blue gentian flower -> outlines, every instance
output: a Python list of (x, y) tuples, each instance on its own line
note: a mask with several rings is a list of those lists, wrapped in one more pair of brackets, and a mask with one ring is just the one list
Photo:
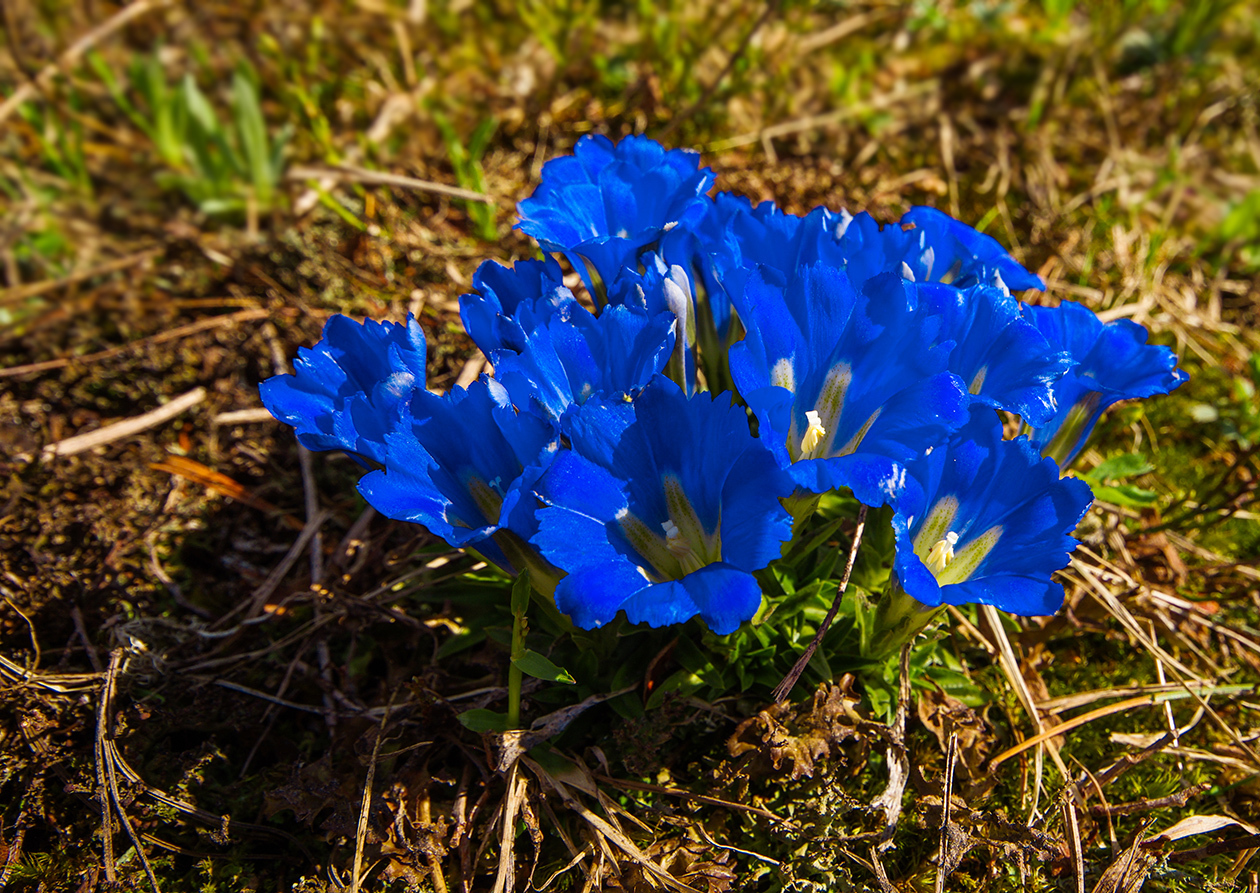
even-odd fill
[(879, 506), (893, 496), (905, 482), (901, 466), (966, 422), (969, 399), (962, 379), (947, 370), (953, 343), (937, 341), (941, 319), (919, 313), (915, 289), (894, 272), (870, 279), (859, 294), (842, 270), (820, 264), (803, 268), (787, 283), (779, 272), (763, 266), (748, 275), (737, 306), (748, 330), (745, 339), (730, 350), (730, 369), (741, 394), (760, 420), (759, 433), (800, 487), (814, 494), (848, 486), (862, 503)]
[(1067, 351), (1073, 359), (1073, 368), (1053, 387), (1057, 410), (1053, 417), (1042, 423), (1026, 418), (1033, 442), (1046, 454), (1066, 468), (1083, 447), (1102, 413), (1119, 401), (1169, 393), (1187, 380), (1189, 375), (1177, 368), (1177, 357), (1169, 348), (1147, 344), (1148, 330), (1130, 320), (1122, 319), (1105, 324), (1088, 308), (1069, 300), (1054, 308), (1026, 306), (1023, 312), (1055, 348)]
[(905, 266), (917, 282), (940, 281), (962, 287), (973, 285), (997, 285), (1008, 290), (1045, 289), (1041, 279), (1016, 262), (996, 240), (933, 208), (918, 205), (905, 214), (898, 223), (882, 227), (865, 211), (851, 218), (838, 237), (850, 277), (856, 284), (884, 272)]
[(804, 217), (787, 213), (768, 201), (753, 205), (748, 198), (720, 192), (710, 203), (706, 215), (690, 230), (673, 231), (662, 239), (662, 253), (673, 263), (682, 262), (679, 257), (686, 257), (690, 266), (701, 271), (706, 287), (712, 290), (720, 289), (723, 275), (743, 267), (769, 266), (790, 278), (800, 267), (820, 263), (843, 267), (845, 259), (837, 238), (844, 230), (849, 216), (819, 206)]
[(1053, 348), (1037, 328), (1024, 319), (1019, 302), (1003, 289), (979, 285), (964, 289), (933, 283), (916, 285), (921, 312), (941, 319), (941, 328), (937, 340), (954, 342), (948, 368), (961, 377), (974, 402), (1015, 413), (1034, 424), (1043, 424), (1055, 414), (1053, 386), (1072, 365), (1071, 355), (1063, 350)]
[(647, 252), (641, 260), (642, 268), (624, 267), (608, 292), (609, 304), (615, 306), (624, 306), (651, 317), (667, 314), (674, 317), (676, 338), (669, 375), (685, 387), (688, 396), (694, 392), (696, 385), (696, 355), (698, 336), (698, 312), (692, 279), (681, 265), (667, 263), (663, 257), (653, 252)]
[(504, 349), (523, 350), (527, 333), (555, 316), (565, 316), (579, 305), (574, 295), (563, 283), (563, 274), (558, 262), (547, 256), (543, 261), (531, 260), (519, 261), (510, 267), (491, 261), (482, 262), (472, 279), (475, 292), (460, 296), (460, 313), (465, 329), (476, 345), (488, 356), (494, 351)]
[(505, 528), (526, 541), (536, 531), (534, 485), (559, 448), (558, 431), (549, 419), (513, 405), (503, 385), (485, 376), (465, 389), (457, 387), (444, 396), (416, 390), (386, 437), (385, 468), (364, 476), (357, 489), (372, 506), (390, 518), (417, 523), (456, 547), (473, 546), (510, 572), (513, 566), (490, 538)]
[(605, 136), (591, 135), (578, 140), (573, 155), (554, 159), (544, 164), (541, 183), (531, 197), (518, 203), (519, 229), (536, 239), (546, 251), (563, 252), (594, 294), (602, 295), (604, 284), (611, 282), (623, 266), (634, 266), (639, 251), (658, 242), (663, 234), (676, 227), (691, 227), (705, 212), (704, 194), (716, 178), (711, 169), (699, 167), (699, 154), (688, 150), (665, 150), (659, 143), (644, 137), (628, 136), (615, 145)]
[(907, 488), (893, 501), (896, 544), (895, 571), (903, 591), (925, 606), (987, 604), (1024, 616), (1053, 614), (1062, 604), (1065, 590), (1051, 575), (1066, 566), (1077, 541), (1070, 535), (1093, 501), (1089, 486), (1074, 478), (1060, 478), (1058, 465), (1041, 457), (1035, 446), (1025, 437), (1004, 442), (1000, 422), (992, 410), (979, 406), (972, 411), (971, 421), (944, 445), (907, 464), (910, 475), (921, 486)]
[(570, 408), (593, 398), (629, 399), (665, 368), (674, 347), (676, 322), (671, 312), (652, 316), (628, 306), (609, 306), (597, 317), (579, 305), (574, 305), (566, 319), (557, 315), (528, 334), (521, 351), (497, 350), (490, 355), (497, 380), (503, 383), (517, 405), (533, 401), (558, 423)]
[(540, 480), (537, 491), (546, 506), (538, 512), (539, 529), (532, 541), (547, 560), (567, 572), (555, 590), (557, 607), (585, 629), (608, 623), (622, 609), (631, 622), (663, 626), (699, 615), (716, 634), (728, 634), (755, 614), (762, 598), (752, 573), (780, 555), (780, 544), (791, 537), (791, 519), (778, 501), (792, 489), (769, 452), (750, 435), (745, 411), (722, 396), (715, 400), (704, 394), (690, 399), (671, 381), (659, 376), (632, 402), (590, 401), (573, 411), (566, 426), (571, 449), (561, 453)]
[(275, 376), (260, 384), (261, 399), (272, 415), (295, 428), (299, 442), (313, 451), (340, 449), (376, 463), (384, 462), (385, 436), (406, 401), (417, 387), (423, 389), (426, 379), (426, 343), (422, 328), (410, 314), (405, 323), (365, 321), (362, 325), (345, 316), (336, 314), (326, 322), (321, 340), (312, 348), (299, 348), (294, 364), (295, 373)]

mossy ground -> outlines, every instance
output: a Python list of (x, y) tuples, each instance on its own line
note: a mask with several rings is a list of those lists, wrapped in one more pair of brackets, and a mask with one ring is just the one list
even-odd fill
[[(930, 889), (944, 852), (950, 889), (1125, 889), (1144, 870), (1148, 889), (1255, 888), (1244, 828), (1127, 849), (1196, 813), (1257, 823), (1256, 685), (1260, 680), (1258, 254), (1257, 24), (1251, 5), (1226, 0), (972, 3), (492, 2), (77, 3), (6, 3), (0, 94), (17, 97), (0, 131), (0, 656), (0, 885), (23, 890), (145, 889), (152, 879), (163, 890), (492, 889), (505, 841), (514, 841), (515, 888), (648, 890), (661, 884), (649, 861), (696, 890)], [(352, 461), (322, 454), (305, 466), (287, 427), (236, 412), (258, 408), (257, 382), (279, 371), (334, 312), (391, 319), (418, 312), (430, 337), (430, 387), (445, 388), (481, 369), (454, 303), (482, 259), (529, 256), (511, 209), (536, 184), (541, 164), (590, 132), (646, 134), (701, 151), (725, 188), (802, 213), (821, 202), (893, 221), (912, 204), (933, 204), (994, 235), (1047, 281), (1049, 299), (1079, 299), (1108, 318), (1131, 316), (1179, 351), (1192, 381), (1173, 395), (1111, 412), (1081, 465), (1138, 452), (1154, 469), (1122, 482), (1155, 495), (1090, 513), (1060, 616), (1003, 624), (1046, 729), (1168, 679), (1172, 720), (1191, 729), (1143, 753), (1170, 726), (1163, 705), (1141, 705), (1091, 721), (987, 768), (1037, 731), (993, 652), (994, 630), (973, 610), (950, 617), (924, 666), (945, 687), (916, 686), (905, 739), (911, 776), (892, 848), (880, 849), (881, 816), (868, 807), (888, 781), (885, 732), (871, 718), (872, 693), (807, 674), (796, 706), (762, 714), (791, 650), (749, 645), (741, 668), (715, 663), (704, 631), (608, 631), (571, 657), (580, 695), (629, 691), (584, 713), (515, 775), (497, 773), (494, 746), (454, 720), (466, 708), (503, 706), (507, 586), (415, 528), (365, 513)], [(230, 83), (238, 71), (255, 89), (269, 147), (288, 134), (281, 173), (197, 166), (191, 130), (165, 154), (156, 122), (189, 74), (217, 113), (225, 145), (242, 153), (249, 117)], [(73, 456), (36, 460), (45, 445), (142, 413), (201, 386), (206, 397), (173, 421)], [(362, 168), (484, 191), (491, 205), (366, 180)], [(574, 703), (572, 691), (542, 685), (526, 692), (529, 718)], [(948, 823), (942, 820), (942, 786), (951, 729), (960, 750)], [(1197, 677), (1236, 687), (1200, 700), (1174, 684)], [(139, 63), (155, 65), (168, 99), (141, 92)], [(820, 597), (792, 633), (808, 637), (827, 603)], [(509, 800), (517, 820), (504, 837), (499, 816)], [(1104, 692), (1057, 710), (1054, 699)], [(292, 547), (315, 516), (307, 549)]]

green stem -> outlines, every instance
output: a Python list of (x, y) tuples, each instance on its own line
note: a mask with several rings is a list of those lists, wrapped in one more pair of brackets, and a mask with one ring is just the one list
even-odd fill
[(521, 701), (523, 674), (517, 662), (525, 656), (525, 637), (527, 626), (523, 611), (514, 615), (510, 660), (508, 671), (508, 724), (511, 729), (520, 729)]

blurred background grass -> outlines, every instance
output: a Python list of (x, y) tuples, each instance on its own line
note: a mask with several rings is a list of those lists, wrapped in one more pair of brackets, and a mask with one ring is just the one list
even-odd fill
[[(7, 605), (0, 616), (8, 712), (0, 745), (1, 886), (50, 890), (147, 883), (142, 859), (117, 827), (117, 870), (103, 863), (95, 712), (113, 646), (133, 648), (117, 706), (119, 747), (145, 778), (122, 788), (163, 890), (326, 889), (349, 883), (359, 802), (378, 721), (359, 709), (411, 691), (387, 750), (410, 746), (450, 723), (449, 699), (501, 685), (502, 648), (494, 642), (501, 582), (451, 590), (438, 545), (362, 511), (348, 463), (322, 457), (305, 470), (289, 434), (256, 415), (257, 381), (279, 371), (333, 311), (378, 318), (420, 314), (430, 335), (431, 387), (470, 382), (485, 363), (459, 329), (455, 303), (481, 259), (529, 257), (534, 248), (511, 227), (543, 164), (585, 133), (643, 134), (700, 151), (726, 188), (802, 213), (820, 203), (893, 221), (914, 204), (932, 204), (994, 236), (1047, 281), (1047, 300), (1081, 300), (1106, 319), (1132, 317), (1181, 353), (1192, 380), (1173, 396), (1113, 411), (1083, 464), (1104, 503), (1081, 528), (1090, 551), (1069, 575), (1069, 611), (1050, 622), (1010, 623), (1008, 631), (1035, 699), (1161, 681), (1169, 655), (1205, 679), (1256, 682), (1260, 532), (1253, 498), (1260, 469), (1260, 260), (1259, 11), (1237, 0), (1015, 0), (929, 3), (690, 0), (215, 2), (6, 0), (0, 54), (0, 554)], [(646, 668), (640, 707), (567, 732), (566, 753), (610, 754), (618, 776), (748, 799), (800, 821), (792, 835), (710, 804), (672, 813), (649, 791), (641, 848), (702, 890), (880, 888), (853, 806), (883, 785), (881, 747), (841, 755), (833, 739), (831, 769), (778, 786), (728, 767), (725, 740), (812, 631), (808, 611), (784, 641), (750, 647), (733, 674), (681, 638)], [(1000, 844), (997, 821), (1027, 822), (1040, 764), (1008, 762), (967, 832), (986, 841), (950, 879), (960, 889), (1094, 885), (1151, 818), (1156, 832), (1191, 811), (1252, 817), (1254, 706), (1242, 695), (1218, 702), (1219, 717), (1116, 785), (1114, 800), (1159, 798), (1202, 782), (1198, 798), (1114, 818), (1085, 815), (1085, 855), (1067, 851), (1068, 820), (1042, 800), (1035, 839)], [(475, 857), (450, 834), (462, 815), (484, 843), (503, 784), (459, 768), (477, 742), (472, 735), (436, 754), (422, 748), (375, 778), (377, 798), (411, 823), (392, 839), (389, 814), (369, 822), (369, 889), (493, 884), (495, 845)], [(965, 633), (971, 614), (934, 651), (939, 679), (963, 679), (951, 692), (984, 712), (976, 758), (1036, 733), (999, 664)], [(199, 385), (208, 393), (194, 414), (131, 440), (53, 462), (29, 462), (45, 445), (143, 411)], [(921, 808), (885, 869), (902, 886), (931, 883), (941, 794), (920, 789)], [(1160, 707), (1069, 736), (1072, 764), (1100, 770), (1147, 732), (1167, 726)], [(1159, 869), (1149, 883), (1188, 889), (1256, 878), (1245, 862), (1208, 855)], [(651, 887), (632, 859), (595, 876), (587, 863), (555, 878), (557, 888)], [(146, 794), (146, 783), (213, 814), (270, 826), (274, 833), (207, 828)], [(915, 769), (935, 779), (944, 759), (926, 719), (912, 738)], [(571, 859), (544, 818), (537, 884)], [(280, 560), (323, 503), (311, 564)], [(234, 628), (223, 618), (262, 591), (266, 623)], [(655, 681), (672, 681), (691, 706), (647, 698)], [(1129, 615), (1109, 611), (1097, 587), (1114, 587)], [(612, 691), (611, 671), (591, 666), (595, 690)]]

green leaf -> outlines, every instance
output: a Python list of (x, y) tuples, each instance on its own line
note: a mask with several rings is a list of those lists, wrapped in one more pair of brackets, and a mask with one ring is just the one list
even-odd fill
[(646, 705), (646, 710), (650, 712), (658, 708), (668, 695), (675, 693), (682, 697), (692, 695), (705, 684), (700, 677), (682, 668), (666, 679), (651, 695)]
[(528, 568), (524, 568), (513, 584), (510, 601), (510, 610), (514, 616), (524, 616), (527, 610), (530, 598), (531, 587)]
[(1132, 485), (1122, 485), (1111, 486), (1098, 486), (1094, 488), (1095, 498), (1101, 501), (1125, 507), (1140, 508), (1152, 506), (1157, 500), (1158, 495), (1155, 491), (1149, 490)]
[(548, 681), (569, 684), (576, 684), (576, 679), (565, 669), (557, 666), (543, 655), (531, 650), (526, 650), (521, 657), (511, 662), (526, 675)]
[(1153, 465), (1142, 455), (1135, 453), (1117, 455), (1107, 459), (1085, 475), (1087, 480), (1102, 483), (1115, 480), (1122, 480), (1126, 478), (1147, 473), (1153, 470)]
[(484, 629), (480, 629), (453, 636), (441, 644), (434, 657), (439, 660), (465, 650), (483, 642), (486, 638), (486, 633)]
[(508, 715), (483, 708), (475, 708), (456, 715), (458, 720), (465, 728), (477, 733), (494, 732), (506, 732), (509, 728)]
[(232, 83), (232, 96), (239, 142), (248, 170), (255, 197), (261, 207), (268, 207), (271, 203), (273, 187), (271, 155), (265, 121), (262, 115), (257, 86), (243, 71), (239, 70), (234, 75)]

